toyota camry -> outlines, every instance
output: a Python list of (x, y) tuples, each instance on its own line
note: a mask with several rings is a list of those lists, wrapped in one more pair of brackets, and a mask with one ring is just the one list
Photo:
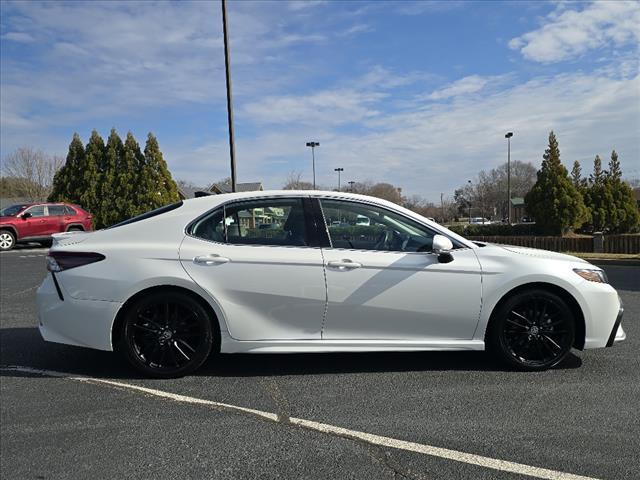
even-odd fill
[(512, 368), (543, 371), (560, 363), (571, 351), (612, 346), (626, 337), (621, 325), (623, 309), (619, 297), (600, 268), (573, 256), (540, 250), (472, 242), (411, 211), (381, 199), (347, 193), (308, 191), (263, 191), (201, 197), (170, 205), (96, 232), (57, 233), (46, 261), (49, 273), (38, 291), (39, 329), (44, 340), (122, 353), (140, 373), (158, 378), (186, 375), (201, 366), (211, 353), (364, 352), (381, 351), (488, 350)]

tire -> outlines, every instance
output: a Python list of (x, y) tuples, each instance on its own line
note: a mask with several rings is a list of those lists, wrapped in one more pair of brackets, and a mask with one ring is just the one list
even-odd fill
[(213, 348), (215, 331), (208, 311), (197, 301), (185, 293), (164, 291), (152, 293), (135, 301), (126, 311), (121, 332), (119, 349), (134, 368), (146, 376), (158, 378), (173, 378), (183, 376), (193, 372), (205, 362)]
[(68, 232), (75, 231), (84, 231), (84, 229), (80, 227), (76, 226), (72, 226), (67, 229)]
[(14, 234), (9, 230), (0, 230), (0, 251), (8, 251), (14, 248), (16, 243), (16, 239)]
[(507, 299), (492, 316), (486, 339), (487, 348), (502, 361), (519, 370), (530, 371), (542, 371), (556, 366), (569, 354), (575, 338), (575, 319), (573, 313), (562, 298), (546, 290), (534, 289), (518, 293)]

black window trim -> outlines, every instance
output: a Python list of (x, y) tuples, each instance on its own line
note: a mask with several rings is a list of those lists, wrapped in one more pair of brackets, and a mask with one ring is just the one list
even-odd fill
[[(199, 216), (188, 224), (185, 229), (185, 234), (190, 237), (203, 241), (220, 245), (231, 246), (254, 247), (293, 248), (321, 248), (322, 242), (318, 237), (318, 229), (317, 214), (315, 210), (313, 197), (304, 195), (274, 195), (272, 196), (257, 196), (231, 200), (217, 205)], [(225, 220), (227, 207), (232, 207), (238, 204), (247, 203), (264, 200), (277, 200), (279, 199), (286, 199), (301, 200), (305, 217), (305, 234), (307, 245), (278, 245), (260, 244), (230, 243), (228, 239), (226, 222), (224, 222), (224, 242), (221, 242), (200, 237), (193, 234), (193, 229), (198, 222), (207, 217), (222, 209)]]
[(405, 252), (394, 250), (387, 251), (383, 250), (362, 249), (334, 247), (332, 243), (322, 205), (322, 200), (341, 201), (349, 203), (354, 203), (382, 209), (400, 216), (404, 218), (408, 218), (419, 225), (435, 233), (446, 237), (452, 242), (455, 250), (469, 249), (470, 247), (461, 243), (457, 240), (430, 226), (418, 221), (392, 209), (373, 202), (361, 201), (361, 200), (342, 197), (324, 196), (313, 197), (318, 200), (319, 207), (322, 214), (322, 220), (327, 237), (329, 246), (325, 247), (337, 250), (348, 251), (386, 253), (419, 254), (419, 255), (430, 254), (436, 254), (432, 251), (426, 252)]

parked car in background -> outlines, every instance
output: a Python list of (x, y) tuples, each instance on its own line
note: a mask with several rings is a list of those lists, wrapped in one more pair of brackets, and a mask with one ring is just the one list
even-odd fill
[(492, 223), (491, 221), (485, 218), (481, 217), (471, 217), (469, 223), (472, 224), (482, 224), (487, 225)]
[(52, 234), (70, 231), (92, 231), (92, 215), (77, 205), (62, 203), (25, 203), (8, 206), (0, 211), (0, 251), (11, 250), (17, 243), (34, 242), (45, 244), (50, 243)]

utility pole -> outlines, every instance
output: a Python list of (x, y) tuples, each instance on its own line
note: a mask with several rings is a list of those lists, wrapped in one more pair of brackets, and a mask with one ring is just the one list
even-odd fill
[(508, 224), (511, 224), (511, 196), (510, 173), (510, 139), (513, 135), (513, 132), (507, 132), (505, 135), (508, 141), (508, 152), (507, 179), (508, 183), (507, 188), (508, 192), (507, 193), (507, 205), (508, 215), (507, 213)]
[(338, 172), (338, 192), (342, 191), (341, 190), (341, 172), (344, 171), (344, 168), (338, 167), (340, 168), (335, 168), (334, 171)]
[(353, 181), (349, 181), (348, 183), (350, 186), (350, 190), (353, 194), (353, 185), (357, 182)]
[[(471, 224), (471, 194), (472, 192), (470, 190), (469, 195), (469, 201), (468, 199), (469, 207), (469, 224)], [(470, 187), (470, 189), (472, 188), (472, 184), (471, 180), (468, 180), (468, 183)]]
[(232, 88), (230, 66), (230, 58), (227, 21), (226, 0), (221, 0), (223, 25), (224, 48), (225, 58), (226, 89), (227, 95), (228, 130), (229, 132), (229, 142), (231, 169), (231, 184), (232, 192), (236, 192), (236, 171), (235, 148), (233, 121)]
[(441, 193), (441, 205), (442, 219), (442, 223), (446, 222), (445, 221), (444, 203), (443, 200), (443, 193)]
[(321, 146), (319, 142), (312, 141), (306, 143), (306, 146), (311, 148), (312, 152), (313, 177), (313, 188), (315, 191), (316, 187), (316, 183), (315, 166), (315, 147)]

